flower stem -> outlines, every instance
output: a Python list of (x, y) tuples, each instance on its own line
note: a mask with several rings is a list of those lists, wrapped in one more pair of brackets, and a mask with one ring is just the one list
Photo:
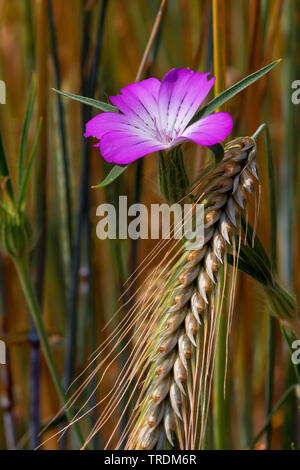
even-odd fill
[[(62, 403), (65, 407), (65, 413), (69, 421), (72, 422), (74, 416), (67, 406), (67, 401), (64, 389), (61, 382), (60, 377), (53, 358), (46, 331), (44, 325), (34, 289), (30, 277), (27, 258), (22, 257), (18, 258), (13, 258), (23, 290), (30, 312), (33, 321), (35, 325), (44, 354), (45, 358), (59, 397)], [(77, 423), (74, 423), (73, 426), (79, 442), (82, 446), (84, 443), (84, 439)]]

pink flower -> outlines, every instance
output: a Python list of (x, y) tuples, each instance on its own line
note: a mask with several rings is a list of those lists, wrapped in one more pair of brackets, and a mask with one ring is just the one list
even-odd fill
[(209, 115), (188, 126), (190, 121), (214, 84), (215, 78), (208, 79), (209, 73), (201, 74), (188, 69), (172, 69), (165, 76), (161, 82), (155, 78), (150, 78), (121, 89), (121, 94), (109, 97), (111, 101), (122, 113), (107, 112), (97, 115), (87, 123), (85, 137), (93, 136), (101, 141), (95, 145), (100, 147), (100, 151), (105, 160), (119, 164), (127, 164), (150, 153), (160, 150), (166, 150), (186, 140), (191, 140), (200, 145), (209, 146), (221, 142), (231, 132), (233, 124), (231, 116), (225, 112), (220, 112)]

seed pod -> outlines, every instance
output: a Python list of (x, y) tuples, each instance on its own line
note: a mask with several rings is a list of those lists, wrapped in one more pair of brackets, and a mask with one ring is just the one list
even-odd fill
[(159, 427), (159, 437), (157, 441), (155, 449), (159, 451), (165, 449), (166, 441), (166, 437), (165, 433), (162, 422)]
[(224, 213), (221, 217), (220, 224), (220, 231), (222, 235), (226, 242), (230, 245), (231, 243), (230, 239), (232, 235), (232, 227), (227, 218), (225, 214)]
[(172, 438), (172, 432), (176, 431), (176, 426), (174, 414), (169, 404), (167, 404), (164, 415), (164, 428), (166, 435), (167, 439), (173, 447), (174, 445)]
[(189, 285), (195, 280), (198, 275), (199, 271), (199, 265), (197, 265), (194, 267), (186, 269), (181, 273), (179, 277), (179, 282), (183, 285), (181, 286), (185, 287)]
[(233, 185), (233, 182), (231, 178), (225, 178), (223, 177), (218, 186), (217, 191), (220, 193), (224, 193), (229, 192)]
[(170, 309), (168, 310), (171, 311), (177, 311), (181, 309), (184, 307), (190, 298), (193, 292), (193, 288), (191, 287), (184, 288), (181, 286), (178, 288), (174, 289), (173, 297), (173, 301), (174, 303)]
[[(227, 245), (232, 243), (237, 234), (236, 226), (241, 213), (247, 214), (244, 208), (249, 193), (253, 192), (257, 184), (255, 179), (258, 175), (256, 167), (252, 160), (255, 155), (255, 142), (250, 138), (238, 139), (226, 146), (224, 158), (208, 176), (202, 193), (198, 200), (205, 208), (204, 235), (202, 240), (197, 237), (184, 243), (183, 248), (186, 252), (176, 262), (170, 279), (175, 287), (158, 312), (158, 326), (154, 333), (155, 340), (153, 345), (153, 335), (150, 336), (149, 345), (142, 365), (155, 361), (146, 379), (149, 386), (143, 388), (141, 399), (151, 397), (150, 406), (141, 407), (140, 418), (134, 426), (134, 431), (142, 429), (141, 423), (146, 424), (141, 441), (144, 447), (153, 445), (154, 441), (149, 438), (149, 430), (159, 429), (159, 441), (163, 446), (163, 436), (173, 445), (172, 432), (177, 433), (178, 440), (184, 439), (186, 430), (190, 432), (189, 421), (193, 404), (193, 397), (190, 389), (187, 385), (187, 380), (194, 378), (194, 361), (189, 361), (194, 356), (200, 341), (199, 325), (204, 319), (209, 307), (212, 311), (215, 307), (213, 296), (214, 282), (218, 282), (218, 274), (220, 263), (224, 263)], [(137, 441), (133, 438), (135, 447), (140, 448), (140, 437)], [(177, 417), (184, 422), (180, 427), (182, 431), (182, 437)], [(199, 358), (204, 358), (200, 347)], [(162, 406), (166, 407), (162, 419)], [(210, 338), (215, 341), (215, 335)], [(184, 326), (182, 319), (185, 315)]]
[(178, 387), (185, 396), (186, 394), (184, 390), (183, 383), (185, 383), (187, 379), (187, 375), (186, 370), (184, 366), (179, 357), (178, 356), (174, 364), (173, 374), (174, 378), (174, 379)]
[(193, 250), (200, 250), (204, 248), (213, 235), (214, 231), (214, 228), (205, 228), (204, 230), (204, 234), (203, 238), (199, 236), (200, 240), (198, 240), (195, 236), (195, 239), (190, 241), (189, 239), (185, 244), (185, 249), (188, 251)]
[(192, 312), (199, 324), (202, 324), (202, 319), (200, 318), (204, 315), (206, 308), (206, 304), (204, 300), (198, 292), (196, 291), (191, 298), (191, 308)]
[(194, 337), (197, 333), (199, 328), (198, 322), (197, 321), (192, 313), (193, 312), (189, 312), (186, 317), (185, 323), (186, 333), (192, 344), (196, 347), (197, 347)]
[(213, 250), (220, 263), (223, 264), (223, 259), (225, 252), (226, 248), (224, 239), (218, 231), (216, 231), (212, 242)]
[(29, 252), (32, 247), (33, 237), (32, 229), (27, 214), (23, 211), (9, 212), (5, 207), (0, 207), (0, 243), (5, 251), (10, 255), (14, 257), (19, 257)]
[(200, 293), (204, 300), (208, 305), (209, 302), (208, 297), (211, 292), (212, 288), (212, 282), (205, 270), (202, 270), (199, 275), (198, 278), (198, 288)]
[(219, 267), (219, 263), (217, 258), (213, 251), (209, 251), (206, 256), (205, 260), (205, 264), (206, 272), (214, 284), (215, 282), (215, 275), (217, 272)]
[(258, 180), (259, 180), (259, 178), (257, 166), (255, 160), (252, 160), (249, 165), (249, 167), (248, 167), (253, 176)]
[(170, 389), (170, 393), (169, 393), (171, 405), (173, 410), (180, 420), (182, 420), (181, 410), (182, 408), (182, 401), (180, 391), (178, 387), (174, 381), (173, 380)]
[(155, 375), (157, 376), (158, 380), (161, 380), (165, 378), (172, 368), (174, 364), (176, 358), (175, 351), (172, 351), (172, 353), (162, 360), (158, 365), (155, 371)]
[(192, 352), (192, 345), (190, 340), (187, 335), (184, 333), (179, 336), (178, 342), (178, 346), (179, 356), (186, 370), (188, 370), (188, 365), (187, 360), (191, 358)]
[(239, 174), (234, 178), (233, 185), (232, 194), (234, 194), (237, 190), (239, 186), (240, 182), (240, 174)]
[(178, 332), (175, 331), (173, 334), (163, 337), (162, 341), (159, 342), (158, 347), (158, 352), (160, 353), (156, 360), (158, 360), (162, 358), (168, 354), (176, 345), (177, 344)]
[(151, 395), (153, 401), (158, 405), (162, 402), (168, 393), (170, 384), (170, 379), (168, 378), (158, 383), (154, 388)]

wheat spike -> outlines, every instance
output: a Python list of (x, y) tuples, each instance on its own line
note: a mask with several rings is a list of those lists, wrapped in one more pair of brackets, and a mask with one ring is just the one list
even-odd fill
[[(226, 147), (224, 159), (218, 164), (207, 180), (205, 189), (196, 202), (204, 204), (204, 241), (196, 247), (189, 242), (184, 243), (184, 253), (176, 269), (175, 279), (168, 287), (170, 293), (165, 301), (160, 305), (153, 333), (149, 339), (144, 360), (150, 367), (144, 383), (130, 427), (130, 432), (126, 449), (147, 450), (166, 445), (166, 441), (174, 447), (174, 436), (181, 448), (193, 448), (196, 444), (195, 430), (200, 407), (202, 427), (205, 427), (205, 416), (207, 404), (194, 400), (205, 390), (209, 390), (211, 379), (209, 372), (209, 362), (212, 358), (212, 346), (217, 328), (215, 319), (217, 306), (221, 304), (224, 292), (220, 292), (219, 279), (221, 268), (226, 265), (226, 254), (229, 248), (237, 256), (237, 236), (240, 232), (240, 216), (246, 212), (248, 195), (253, 194), (258, 180), (258, 173), (255, 159), (256, 153), (255, 141), (250, 137), (232, 140)], [(199, 348), (207, 351), (207, 357), (200, 360)]]

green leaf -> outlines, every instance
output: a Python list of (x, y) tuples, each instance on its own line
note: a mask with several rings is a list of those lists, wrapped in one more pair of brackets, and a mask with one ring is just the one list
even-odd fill
[[(259, 275), (261, 274), (257, 273), (247, 261), (245, 261), (240, 257), (238, 261), (238, 269), (251, 277), (258, 282), (264, 284), (262, 285), (266, 285), (264, 279)], [(232, 254), (227, 254), (227, 260), (230, 265), (233, 266), (236, 261), (235, 260)]]
[(28, 135), (29, 128), (32, 116), (33, 108), (34, 104), (35, 90), (35, 81), (34, 76), (32, 79), (29, 97), (28, 100), (27, 105), (24, 122), (22, 132), (20, 144), (19, 161), (19, 184), (21, 187), (23, 181), (25, 166)]
[(103, 181), (99, 184), (91, 187), (95, 189), (100, 188), (110, 185), (113, 181), (114, 181), (127, 169), (129, 165), (122, 166), (116, 165), (115, 165), (110, 172)]
[(119, 110), (114, 106), (91, 98), (85, 97), (78, 95), (65, 92), (63, 92), (54, 88), (53, 89), (54, 91), (64, 96), (80, 102), (87, 105), (94, 107), (101, 110), (105, 112), (118, 112)]
[(26, 197), (27, 188), (31, 171), (32, 167), (36, 154), (40, 137), (42, 125), (42, 119), (41, 117), (39, 124), (37, 135), (34, 143), (32, 151), (30, 156), (28, 165), (24, 173), (24, 175), (20, 189), (18, 200), (18, 207), (22, 207), (25, 201)]
[(0, 135), (0, 176), (4, 178), (7, 178), (6, 187), (8, 193), (12, 201), (14, 200), (13, 189), (10, 177), (9, 169), (7, 163), (5, 152), (2, 139), (1, 132)]
[(252, 84), (263, 76), (281, 62), (281, 59), (279, 59), (266, 66), (250, 75), (246, 77), (237, 83), (220, 94), (212, 100), (197, 113), (192, 120), (191, 123), (196, 121), (212, 113), (240, 92)]

